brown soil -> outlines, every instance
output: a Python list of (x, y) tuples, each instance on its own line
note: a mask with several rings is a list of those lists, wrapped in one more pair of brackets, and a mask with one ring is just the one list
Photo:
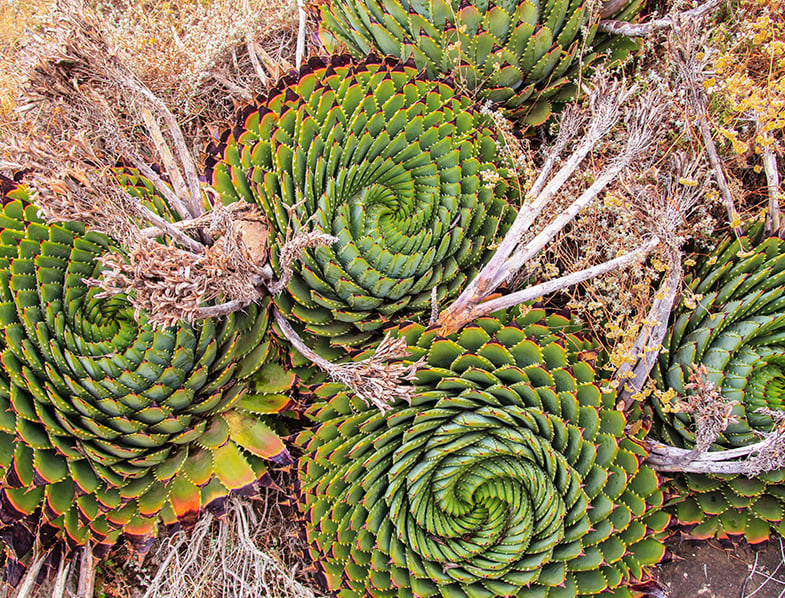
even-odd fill
[(668, 545), (673, 554), (671, 561), (659, 567), (655, 575), (664, 593), (659, 595), (656, 589), (649, 595), (653, 598), (785, 598), (785, 543), (778, 537), (766, 543), (753, 546), (746, 543), (733, 544), (714, 541), (692, 541), (684, 539), (671, 540)]

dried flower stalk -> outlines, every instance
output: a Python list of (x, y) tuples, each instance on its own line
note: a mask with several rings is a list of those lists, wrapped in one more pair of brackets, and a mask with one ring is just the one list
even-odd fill
[(704, 364), (699, 365), (690, 364), (689, 383), (684, 385), (684, 389), (695, 391), (692, 395), (688, 396), (686, 402), (680, 402), (679, 410), (691, 415), (694, 423), (695, 445), (694, 452), (699, 453), (706, 452), (730, 423), (735, 423), (739, 420), (732, 413), (734, 406), (739, 404), (736, 400), (728, 401), (723, 397), (712, 381), (708, 379), (708, 367)]
[(696, 120), (706, 152), (713, 169), (716, 181), (728, 213), (728, 221), (736, 236), (740, 238), (744, 234), (741, 226), (741, 222), (729, 184), (711, 133), (708, 95), (703, 83), (708, 77), (707, 69), (711, 52), (706, 51), (706, 41), (711, 30), (700, 32), (701, 24), (697, 22), (681, 21), (676, 17), (673, 29), (668, 36), (668, 53), (677, 70), (680, 83), (686, 93), (685, 99), (687, 108)]
[[(634, 92), (621, 81), (613, 81), (602, 75), (588, 95), (588, 118), (584, 137), (547, 185), (542, 174), (535, 183), (529, 198), (520, 209), (514, 222), (488, 263), (455, 301), (440, 314), (437, 323), (441, 325), (440, 333), (446, 335), (455, 332), (478, 315), (492, 312), (499, 300), (484, 304), (488, 296), (517, 273), (523, 266), (543, 249), (578, 213), (598, 196), (656, 137), (658, 129), (657, 125), (666, 104), (657, 93), (641, 99), (630, 108), (621, 108)], [(591, 186), (528, 243), (522, 245), (521, 241), (526, 233), (571, 177), (591, 150), (623, 117), (628, 134), (625, 147), (597, 178)], [(562, 121), (564, 136), (558, 138), (546, 161), (546, 172), (550, 170), (570, 137), (576, 134), (583, 119), (573, 109), (566, 111)], [(566, 286), (549, 285), (549, 290), (554, 291), (587, 279), (586, 274), (596, 275), (627, 264), (639, 257), (636, 251), (635, 256), (597, 267), (596, 271), (589, 269), (559, 280)], [(521, 301), (531, 293), (512, 294)], [(646, 250), (651, 251), (655, 246), (647, 242)]]
[(306, 345), (289, 323), (278, 310), (274, 308), (274, 318), (281, 332), (297, 350), (325, 372), (335, 381), (348, 387), (368, 406), (374, 405), (384, 412), (391, 409), (393, 403), (400, 399), (410, 403), (415, 392), (414, 385), (400, 383), (413, 379), (424, 359), (410, 364), (400, 361), (408, 355), (408, 348), (405, 339), (393, 339), (389, 335), (384, 338), (371, 357), (357, 362), (334, 364), (323, 358)]
[[(180, 320), (191, 321), (211, 315), (227, 313), (226, 304), (230, 305), (233, 311), (260, 299), (262, 295), (261, 287), (267, 256), (267, 225), (258, 208), (242, 201), (228, 206), (217, 203), (211, 211), (195, 219), (178, 223), (180, 229), (202, 229), (217, 239), (212, 246), (205, 246), (203, 254), (194, 254), (174, 245), (161, 243), (137, 230), (130, 230), (125, 239), (126, 254), (111, 252), (102, 258), (102, 264), (107, 268), (100, 280), (88, 282), (104, 291), (98, 296), (108, 296), (126, 292), (138, 318), (145, 311), (155, 325), (170, 326)], [(203, 306), (217, 299), (225, 301), (221, 306)]]

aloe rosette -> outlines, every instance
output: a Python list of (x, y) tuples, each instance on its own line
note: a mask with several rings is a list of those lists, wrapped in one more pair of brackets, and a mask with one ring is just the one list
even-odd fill
[(297, 75), (284, 77), (256, 107), (245, 109), (235, 130), (227, 131), (208, 162), (209, 177), (225, 203), (246, 200), (262, 207), (270, 222), (270, 262), (277, 278), (285, 273), (284, 246), (296, 231), (313, 230), (336, 237), (336, 242), (306, 249), (301, 260), (292, 264), (293, 274), (285, 290), (274, 299), (283, 314), (306, 334), (343, 346), (361, 344), (376, 334), (389, 319), (413, 317), (430, 310), (433, 290), (440, 301), (456, 296), (509, 220), (505, 171), (496, 167), (499, 159), (490, 119), (450, 83), (428, 81), (412, 67), (385, 60), (352, 64), (348, 56), (311, 59)]
[[(320, 36), (328, 50), (333, 51), (343, 45), (357, 58), (373, 52), (413, 61), (418, 68), (425, 69), (430, 77), (451, 76), (469, 89), (479, 91), (480, 98), (502, 104), (516, 116), (533, 125), (542, 123), (550, 115), (552, 104), (568, 101), (575, 93), (574, 80), (584, 68), (609, 54), (614, 59), (625, 55), (634, 45), (629, 40), (596, 34), (599, 13), (595, 4), (582, 0), (550, 0), (546, 2), (511, 0), (499, 2), (463, 0), (332, 0), (321, 6)], [(640, 1), (631, 0), (619, 10), (615, 18), (630, 19), (637, 11)]]
[[(684, 299), (674, 313), (654, 375), (661, 389), (683, 397), (695, 391), (684, 388), (689, 381), (689, 364), (705, 365), (708, 379), (725, 399), (736, 401), (732, 414), (737, 421), (728, 425), (712, 446), (711, 450), (731, 449), (756, 443), (761, 439), (757, 432), (770, 432), (774, 425), (772, 418), (757, 409), (782, 410), (785, 385), (785, 309), (785, 242), (777, 238), (764, 238), (762, 224), (751, 227), (744, 239), (727, 238), (720, 242), (712, 254), (701, 261), (694, 273), (685, 279)], [(677, 478), (673, 484), (681, 500), (672, 507), (680, 522), (697, 525), (690, 533), (697, 537), (744, 535), (750, 543), (768, 539), (770, 527), (785, 532), (785, 471), (764, 472), (752, 479), (741, 476), (715, 476), (690, 474)], [(694, 423), (690, 414), (673, 411), (672, 407), (655, 398), (652, 405), (654, 420), (652, 437), (681, 448), (695, 447)]]
[(266, 464), (292, 462), (281, 440), (262, 420), (275, 409), (259, 398), (264, 393), (246, 394), (243, 380), (258, 370), (267, 356), (263, 338), (268, 328), (267, 311), (253, 307), (222, 319), (207, 319), (197, 324), (155, 329), (142, 318), (136, 322), (132, 307), (124, 295), (96, 299), (99, 289), (87, 285), (84, 280), (100, 276), (99, 258), (114, 245), (110, 239), (77, 223), (44, 224), (22, 186), (7, 195), (0, 217), (0, 469), (0, 518), (7, 559), (7, 580), (14, 582), (20, 571), (18, 564), (37, 537), (44, 547), (56, 541), (63, 551), (91, 541), (99, 555), (109, 549), (122, 534), (135, 549), (148, 549), (159, 523), (192, 523), (203, 509), (220, 509), (229, 492), (251, 492), (267, 479)]
[(322, 567), (329, 585), (342, 596), (556, 597), (584, 595), (631, 596), (626, 585), (643, 579), (645, 566), (658, 562), (665, 552), (660, 536), (670, 517), (657, 509), (663, 499), (655, 472), (640, 465), (646, 451), (625, 435), (625, 416), (614, 408), (615, 394), (601, 391), (587, 357), (593, 346), (568, 330), (569, 320), (534, 309), (523, 315), (482, 318), (446, 339), (416, 323), (402, 327), (398, 333), (410, 346), (412, 360), (425, 358), (414, 382), (416, 391), (410, 405), (399, 400), (387, 414), (368, 408), (336, 383), (314, 387), (314, 428), (297, 437), (304, 450), (299, 466), (303, 508), (312, 557)]

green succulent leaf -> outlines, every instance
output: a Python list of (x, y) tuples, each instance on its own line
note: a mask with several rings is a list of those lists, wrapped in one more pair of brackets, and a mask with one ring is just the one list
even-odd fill
[[(0, 455), (2, 541), (9, 563), (22, 563), (33, 544), (61, 542), (65, 554), (88, 540), (100, 545), (95, 554), (108, 550), (122, 533), (137, 550), (148, 550), (160, 523), (192, 523), (205, 507), (202, 488), (212, 482), (210, 501), (221, 487), (225, 496), (232, 490), (257, 486), (265, 468), (256, 462), (261, 458), (283, 463), (291, 460), (280, 437), (253, 410), (231, 411), (228, 407), (237, 402), (268, 356), (269, 343), (257, 350), (268, 330), (266, 305), (247, 307), (244, 313), (198, 323), (155, 329), (142, 313), (138, 318), (124, 294), (103, 298), (83, 280), (101, 275), (100, 257), (108, 251), (120, 251), (114, 241), (77, 223), (47, 224), (41, 220), (25, 186), (17, 186), (4, 199), (0, 214)], [(117, 171), (118, 181), (163, 217), (176, 218), (147, 182), (132, 171)], [(265, 382), (282, 391), (293, 379), (278, 371)], [(17, 541), (9, 527), (24, 519), (29, 541)], [(267, 401), (267, 417), (287, 407), (287, 402)]]
[[(335, 0), (321, 6), (320, 36), (327, 49), (334, 52), (343, 45), (358, 59), (363, 60), (372, 51), (404, 61), (413, 56), (417, 68), (425, 69), (430, 78), (454, 77), (473, 91), (478, 90), (480, 99), (500, 102), (519, 119), (530, 124), (540, 124), (550, 115), (552, 102), (565, 102), (568, 98), (558, 94), (567, 81), (579, 78), (581, 71), (601, 59), (613, 62), (624, 57), (635, 44), (620, 44), (618, 36), (595, 35), (599, 14), (589, 9), (585, 3), (566, 2), (535, 3), (520, 0), (499, 4), (473, 0), (466, 2), (440, 0), (432, 2), (409, 2), (405, 0)], [(629, 0), (618, 12), (618, 18), (628, 20), (634, 17), (641, 3), (637, 0)], [(579, 44), (581, 48), (580, 56), (576, 50)]]
[[(731, 414), (735, 421), (729, 424), (712, 445), (712, 450), (739, 448), (759, 442), (762, 435), (772, 431), (776, 422), (772, 416), (759, 410), (782, 410), (785, 393), (785, 316), (781, 285), (785, 276), (785, 241), (764, 236), (762, 223), (750, 225), (744, 238), (722, 238), (712, 254), (704, 258), (685, 279), (686, 290), (681, 303), (674, 312), (672, 323), (663, 343), (665, 348), (653, 373), (660, 389), (682, 397), (695, 394), (695, 389), (687, 386), (691, 380), (691, 366), (706, 367), (705, 379), (716, 387), (726, 401), (736, 401)], [(749, 541), (759, 542), (768, 539), (768, 529), (776, 529), (782, 520), (785, 497), (782, 475), (780, 471), (748, 477), (697, 475), (685, 476), (688, 493), (687, 501), (670, 508), (676, 517), (685, 524), (699, 523), (690, 533), (700, 537), (746, 536)], [(691, 415), (678, 412), (669, 401), (655, 397), (651, 407), (654, 423), (651, 434), (654, 438), (685, 448), (695, 447), (695, 424)]]
[[(565, 329), (569, 321), (545, 321), (542, 310), (522, 316), (516, 311), (481, 320), (449, 338), (440, 338), (416, 323), (397, 329), (398, 336), (407, 340), (414, 357), (427, 356), (414, 384), (416, 391), (410, 405), (400, 401), (383, 415), (334, 383), (312, 387), (314, 429), (300, 434), (297, 441), (305, 450), (298, 469), (311, 552), (325, 573), (330, 589), (354, 595), (387, 596), (400, 592), (428, 596), (556, 596), (596, 595), (642, 578), (644, 567), (659, 561), (665, 552), (661, 537), (670, 517), (653, 507), (663, 501), (655, 473), (640, 467), (641, 446), (624, 436), (624, 417), (602, 393), (578, 393), (574, 384), (556, 394), (556, 380), (574, 379), (570, 372), (582, 351), (593, 346)], [(595, 386), (590, 377), (582, 385)]]
[[(226, 204), (240, 197), (258, 204), (270, 220), (271, 265), (278, 279), (290, 268), (292, 275), (285, 290), (274, 299), (281, 312), (313, 346), (318, 337), (327, 338), (333, 347), (359, 346), (379, 338), (385, 323), (396, 318), (413, 318), (430, 310), (432, 291), (440, 302), (455, 297), (508, 225), (512, 214), (507, 202), (516, 196), (505, 170), (497, 167), (495, 135), (490, 117), (480, 113), (471, 97), (461, 94), (450, 83), (427, 81), (411, 66), (373, 59), (354, 65), (348, 56), (311, 59), (296, 77), (283, 78), (258, 105), (243, 112), (238, 128), (225, 132), (208, 161), (208, 174)], [(301, 260), (293, 263), (285, 248), (293, 232), (305, 228), (336, 237), (337, 241), (306, 247)], [(445, 19), (449, 5), (437, 4), (428, 8)], [(260, 378), (278, 377), (272, 370)], [(263, 392), (281, 392), (271, 387)]]

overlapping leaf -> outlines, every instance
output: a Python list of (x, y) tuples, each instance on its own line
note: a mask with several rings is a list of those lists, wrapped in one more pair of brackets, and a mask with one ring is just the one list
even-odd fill
[(508, 221), (506, 174), (496, 167), (497, 149), (488, 117), (481, 115), (468, 97), (459, 94), (450, 84), (426, 81), (415, 69), (392, 62), (367, 61), (354, 66), (346, 56), (311, 60), (296, 77), (285, 77), (259, 106), (245, 111), (237, 128), (225, 134), (208, 165), (213, 185), (226, 203), (241, 200), (259, 203), (271, 223), (271, 264), (278, 278), (284, 276), (283, 247), (296, 232), (313, 229), (337, 237), (335, 244), (306, 249), (285, 291), (274, 299), (283, 313), (312, 337), (329, 338), (334, 345), (358, 345), (373, 337), (389, 319), (411, 317), (430, 310), (433, 290), (440, 302), (457, 295)]
[[(785, 299), (782, 292), (785, 279), (785, 242), (776, 238), (765, 238), (759, 224), (752, 227), (745, 239), (726, 238), (686, 281), (684, 299), (676, 311), (654, 374), (662, 390), (671, 389), (682, 397), (695, 391), (684, 389), (689, 379), (689, 364), (703, 364), (707, 369), (707, 378), (727, 400), (738, 401), (732, 412), (735, 419), (717, 439), (711, 450), (731, 449), (759, 442), (758, 432), (771, 432), (774, 422), (769, 415), (757, 411), (761, 408), (782, 410), (785, 385)], [(779, 470), (762, 474), (751, 480), (734, 476), (707, 476), (690, 474), (676, 480), (673, 485), (684, 500), (672, 508), (683, 523), (698, 524), (691, 534), (700, 537), (743, 535), (752, 543), (768, 538), (770, 527), (785, 531), (782, 521), (785, 504), (785, 472)], [(652, 436), (676, 447), (692, 448), (695, 444), (695, 425), (690, 414), (676, 412), (656, 399), (653, 403), (654, 423)], [(696, 307), (687, 306), (692, 299)]]
[(242, 404), (245, 386), (242, 380), (259, 369), (266, 356), (267, 312), (254, 306), (223, 319), (159, 329), (134, 319), (133, 310), (123, 294), (100, 300), (84, 280), (101, 274), (97, 259), (113, 245), (109, 239), (76, 223), (44, 224), (22, 186), (6, 196), (0, 219), (0, 471), (4, 477), (0, 490), (0, 518), (8, 561), (7, 580), (13, 583), (20, 572), (16, 561), (25, 557), (36, 536), (45, 549), (60, 540), (57, 555), (88, 541), (97, 542), (96, 554), (109, 549), (121, 534), (137, 549), (148, 548), (159, 523), (192, 523), (203, 508), (220, 509), (229, 492), (249, 492), (266, 478), (266, 462), (292, 462), (282, 442), (255, 411)]
[[(582, 69), (599, 60), (612, 45), (611, 60), (625, 55), (633, 45), (628, 41), (595, 34), (599, 16), (596, 6), (583, 0), (551, 0), (544, 2), (509, 0), (499, 2), (450, 0), (334, 0), (321, 5), (320, 33), (325, 46), (332, 51), (344, 44), (355, 57), (362, 58), (372, 51), (405, 60), (411, 59), (418, 68), (426, 69), (430, 77), (450, 76), (471, 90), (480, 90), (480, 98), (500, 103), (530, 124), (540, 124), (550, 115), (552, 103), (565, 101), (575, 93), (574, 81)], [(630, 0), (615, 17), (628, 20), (641, 3), (637, 0)]]
[(670, 517), (656, 509), (663, 501), (654, 472), (639, 465), (646, 452), (624, 434), (625, 417), (614, 409), (614, 395), (605, 393), (595, 384), (593, 367), (580, 357), (591, 345), (566, 331), (569, 321), (534, 309), (526, 315), (483, 318), (447, 339), (417, 325), (404, 326), (399, 332), (411, 346), (412, 359), (426, 358), (415, 379), (417, 392), (410, 406), (401, 401), (386, 415), (364, 405), (336, 384), (325, 384), (314, 388), (316, 427), (297, 439), (306, 448), (299, 470), (311, 554), (324, 571), (331, 589), (340, 590), (340, 596), (387, 596), (400, 595), (461, 597), (520, 596), (560, 597), (581, 595), (630, 596), (625, 586), (642, 578), (645, 566), (657, 562), (665, 552), (659, 536)]

